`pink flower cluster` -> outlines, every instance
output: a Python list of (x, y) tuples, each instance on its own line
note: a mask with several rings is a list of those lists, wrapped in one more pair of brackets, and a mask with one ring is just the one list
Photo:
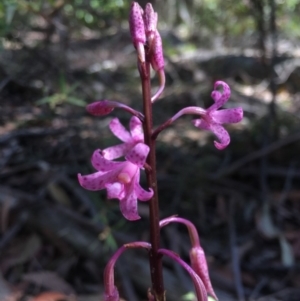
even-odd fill
[[(117, 118), (112, 119), (109, 125), (110, 129), (114, 135), (120, 139), (123, 143), (101, 150), (96, 150), (92, 157), (92, 165), (98, 172), (86, 176), (78, 175), (79, 182), (85, 189), (97, 191), (98, 190), (107, 189), (107, 195), (108, 199), (114, 198), (119, 199), (121, 212), (126, 219), (131, 220), (136, 220), (140, 218), (137, 208), (137, 200), (146, 201), (150, 199), (153, 195), (152, 188), (148, 191), (144, 190), (139, 184), (140, 178), (140, 169), (143, 169), (150, 148), (144, 144), (144, 136), (141, 120), (134, 115), (129, 122), (130, 131), (127, 131)], [(243, 112), (242, 108), (236, 108), (217, 110), (228, 101), (230, 94), (230, 88), (225, 82), (217, 81), (214, 86), (214, 90), (211, 95), (215, 103), (206, 110), (199, 107), (186, 107), (173, 116), (168, 124), (173, 123), (176, 119), (185, 114), (198, 115), (200, 118), (193, 120), (193, 124), (198, 128), (212, 131), (217, 137), (219, 141), (214, 141), (216, 148), (221, 150), (228, 146), (230, 142), (230, 136), (223, 126), (222, 123), (238, 123), (243, 117)], [(87, 110), (94, 115), (104, 115), (108, 113), (112, 107), (119, 107), (124, 108), (116, 102), (111, 102), (106, 100), (96, 102), (88, 105)], [(132, 108), (126, 107), (126, 111), (130, 112), (135, 115), (139, 113)], [(125, 162), (112, 161), (121, 157), (125, 157)], [(223, 89), (222, 93), (217, 90), (220, 85)]]

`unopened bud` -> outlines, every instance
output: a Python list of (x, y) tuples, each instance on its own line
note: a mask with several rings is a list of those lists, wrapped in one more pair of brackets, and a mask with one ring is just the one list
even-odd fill
[(147, 3), (145, 9), (143, 17), (144, 18), (144, 22), (146, 37), (148, 41), (150, 49), (152, 44), (155, 34), (155, 33), (157, 26), (157, 22), (158, 16), (156, 12), (154, 12), (153, 8), (151, 4), (152, 3)]
[(145, 119), (144, 118), (143, 114), (126, 105), (121, 103), (117, 101), (105, 100), (100, 100), (87, 105), (86, 110), (91, 114), (95, 116), (102, 116), (106, 115), (110, 113), (116, 108), (118, 108), (128, 112), (133, 115), (138, 117), (141, 120)]
[(112, 293), (110, 294), (106, 294), (105, 292), (104, 297), (104, 301), (120, 301), (119, 295), (118, 291), (116, 287), (114, 287), (114, 289)]
[(145, 53), (144, 46), (146, 42), (146, 38), (144, 21), (143, 16), (144, 13), (143, 10), (137, 2), (133, 2), (131, 5), (129, 20), (130, 31), (131, 35), (132, 41), (137, 51), (138, 55), (139, 61), (143, 63), (145, 62)]
[(87, 105), (86, 110), (91, 114), (97, 116), (102, 116), (107, 115), (113, 111), (116, 106), (114, 103), (107, 100), (102, 100), (104, 101), (97, 101)]
[(148, 301), (155, 301), (155, 299), (152, 293), (150, 288), (149, 288), (147, 293)]
[(197, 246), (199, 247), (193, 247), (190, 252), (190, 254), (191, 266), (196, 273), (201, 279), (206, 289), (207, 293), (211, 295), (215, 300), (219, 300), (218, 299), (214, 291), (210, 280), (208, 268), (206, 259), (205, 254), (202, 248), (203, 247)]
[(157, 71), (164, 68), (164, 63), (163, 50), (161, 37), (158, 31), (156, 30), (154, 34), (153, 43), (152, 41), (150, 56), (150, 60), (152, 68), (156, 71)]
[(137, 43), (140, 43), (145, 44), (146, 42), (145, 28), (144, 24), (143, 15), (143, 10), (137, 2), (133, 2), (131, 5), (129, 20), (130, 31), (132, 40), (135, 47), (136, 47)]

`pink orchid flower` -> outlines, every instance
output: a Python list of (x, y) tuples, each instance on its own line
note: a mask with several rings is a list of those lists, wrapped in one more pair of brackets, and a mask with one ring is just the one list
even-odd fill
[(153, 195), (153, 190), (147, 191), (142, 188), (139, 183), (140, 179), (140, 170), (144, 165), (149, 151), (149, 147), (142, 143), (138, 143), (129, 151), (125, 157), (126, 161), (122, 162), (111, 161), (107, 159), (102, 155), (100, 150), (96, 150), (93, 154), (91, 161), (94, 168), (99, 171), (92, 174), (83, 176), (78, 173), (78, 179), (81, 186), (86, 189), (94, 191), (105, 189), (107, 189), (107, 196), (109, 200), (115, 198), (120, 200), (120, 209), (124, 217), (130, 221), (140, 219), (137, 208), (137, 198), (141, 201), (148, 201)]
[[(211, 95), (215, 103), (210, 107), (206, 110), (200, 107), (187, 107), (181, 110), (161, 126), (154, 131), (151, 138), (155, 139), (162, 130), (171, 124), (176, 120), (183, 115), (188, 114), (199, 115), (200, 119), (193, 120), (193, 124), (197, 127), (201, 129), (208, 130), (212, 131), (217, 137), (220, 142), (214, 140), (215, 147), (221, 150), (228, 146), (230, 142), (230, 137), (227, 131), (222, 124), (227, 123), (237, 123), (241, 121), (243, 117), (243, 110), (241, 107), (219, 110), (218, 109), (227, 102), (230, 96), (230, 88), (225, 82), (221, 81), (217, 81), (214, 86), (214, 90)], [(223, 89), (223, 93), (216, 90), (221, 85)]]
[(102, 154), (105, 159), (112, 160), (126, 155), (135, 145), (139, 143), (144, 142), (144, 136), (143, 132), (142, 123), (137, 117), (133, 116), (130, 120), (129, 128), (130, 126), (130, 132), (126, 130), (126, 129), (120, 122), (118, 118), (112, 119), (109, 125), (110, 129), (115, 136), (125, 143), (110, 147), (106, 148), (107, 149), (102, 150)]
[[(227, 102), (229, 98), (231, 93), (230, 88), (225, 82), (221, 81), (217, 81), (214, 85), (214, 91), (210, 94), (215, 103), (205, 111), (205, 114), (201, 114), (201, 119), (197, 119), (192, 122), (198, 128), (212, 131), (216, 135), (220, 142), (214, 141), (215, 147), (221, 150), (228, 146), (230, 142), (230, 137), (227, 131), (222, 125), (224, 123), (236, 123), (241, 121), (243, 117), (243, 111), (241, 107), (219, 110), (217, 110)], [(216, 90), (218, 86), (222, 86), (223, 90), (223, 94)]]

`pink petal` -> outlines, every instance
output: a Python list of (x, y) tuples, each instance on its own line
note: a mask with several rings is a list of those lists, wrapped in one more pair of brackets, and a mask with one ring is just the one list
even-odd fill
[(103, 157), (108, 160), (112, 160), (123, 156), (130, 151), (134, 144), (130, 143), (123, 143), (118, 145), (117, 145), (104, 149), (102, 152)]
[(126, 160), (127, 160), (141, 168), (144, 166), (147, 156), (149, 152), (149, 148), (146, 144), (142, 143), (139, 143), (135, 145), (126, 156)]
[(221, 142), (214, 141), (215, 147), (220, 150), (221, 150), (228, 146), (230, 142), (230, 137), (228, 133), (222, 125), (216, 124), (211, 124), (210, 129), (217, 137), (220, 141)]
[(142, 188), (139, 183), (140, 181), (140, 172), (139, 168), (137, 172), (135, 175), (133, 180), (134, 182), (134, 191), (138, 199), (138, 200), (143, 201), (147, 201), (151, 198), (152, 198), (154, 192), (153, 191), (150, 187), (149, 190), (151, 191), (147, 191)]
[(78, 174), (78, 179), (81, 186), (86, 189), (94, 191), (99, 190), (101, 190), (105, 188), (105, 184), (110, 181), (111, 181), (112, 178), (116, 178), (115, 172), (111, 172), (105, 173), (101, 172), (97, 172), (92, 174), (83, 176), (80, 174)]
[(119, 182), (119, 178), (118, 177), (120, 173), (128, 164), (128, 162), (124, 161), (126, 162), (110, 162), (112, 163), (116, 163), (115, 167), (111, 170), (107, 172), (99, 171), (95, 173), (89, 175), (81, 176), (81, 174), (78, 174), (78, 179), (81, 186), (89, 190), (100, 190), (106, 188), (106, 185), (114, 183)]
[[(209, 108), (206, 110), (209, 112), (215, 111), (216, 110), (226, 103), (229, 98), (231, 93), (230, 88), (225, 82), (221, 81), (217, 81), (214, 86), (214, 90), (211, 94), (211, 96), (214, 100), (215, 103)], [(219, 85), (221, 85), (223, 89), (223, 91), (221, 94), (220, 92), (216, 90)]]
[(222, 124), (225, 123), (236, 123), (241, 121), (243, 117), (243, 109), (239, 107), (237, 108), (235, 108), (220, 110), (212, 112), (211, 111), (211, 115), (213, 118), (214, 122)]
[(107, 197), (108, 199), (112, 199), (116, 198), (120, 200), (121, 199), (123, 199), (125, 195), (124, 194), (124, 185), (120, 183), (115, 183), (111, 184), (106, 184), (107, 192)]
[(136, 141), (140, 140), (142, 143), (144, 140), (144, 136), (143, 132), (142, 123), (138, 117), (133, 116), (130, 121), (130, 130), (132, 138), (136, 139), (134, 140)]
[(195, 126), (202, 129), (212, 131), (217, 137), (220, 141), (221, 142), (214, 141), (215, 147), (221, 150), (228, 146), (228, 145), (230, 142), (230, 137), (228, 133), (224, 128), (224, 127), (217, 123), (209, 123), (202, 119), (197, 119), (192, 121)]
[(138, 199), (138, 200), (143, 201), (147, 201), (152, 198), (153, 194), (154, 193), (152, 189), (150, 187), (150, 191), (147, 191), (143, 189), (140, 185), (138, 181), (135, 184), (135, 193)]
[(121, 164), (122, 166), (122, 162), (115, 162), (108, 160), (105, 158), (103, 156), (100, 152), (100, 150), (96, 150), (93, 154), (91, 160), (91, 162), (94, 168), (99, 171), (104, 172), (109, 171), (113, 169), (118, 168)]
[(120, 209), (122, 213), (125, 218), (132, 221), (140, 219), (140, 217), (138, 213), (137, 202), (137, 198), (134, 192), (132, 191), (133, 192), (125, 196), (125, 198), (120, 201)]
[(113, 134), (117, 137), (122, 141), (125, 142), (129, 142), (131, 138), (131, 136), (130, 134), (120, 122), (118, 118), (113, 118), (115, 119), (112, 119), (109, 126)]

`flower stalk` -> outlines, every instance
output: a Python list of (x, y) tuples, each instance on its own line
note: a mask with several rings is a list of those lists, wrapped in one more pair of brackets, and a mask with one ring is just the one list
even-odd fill
[(207, 295), (205, 287), (201, 279), (191, 267), (187, 264), (175, 253), (169, 250), (165, 249), (161, 249), (160, 248), (159, 253), (165, 255), (169, 257), (175, 261), (183, 267), (189, 274), (194, 284), (196, 294), (198, 301), (207, 301)]
[(143, 111), (145, 118), (144, 123), (144, 136), (145, 144), (148, 145), (150, 150), (146, 162), (150, 166), (150, 170), (146, 170), (147, 182), (148, 186), (153, 190), (153, 196), (149, 202), (150, 224), (150, 241), (152, 248), (150, 251), (150, 266), (153, 294), (157, 301), (165, 301), (165, 295), (163, 283), (162, 264), (161, 255), (159, 255), (158, 250), (160, 246), (159, 208), (158, 193), (157, 185), (156, 166), (155, 139), (152, 139), (153, 118), (152, 113), (151, 91), (150, 72), (150, 63), (146, 62), (141, 64), (145, 65), (139, 68), (142, 85), (143, 101)]
[(145, 242), (141, 242), (137, 241), (139, 242), (132, 242), (124, 245), (119, 248), (110, 259), (105, 268), (104, 273), (104, 300), (107, 301), (118, 301), (120, 300), (118, 291), (115, 285), (114, 276), (114, 271), (115, 265), (120, 256), (128, 249), (131, 248), (143, 248), (147, 250), (151, 249), (151, 245)]

